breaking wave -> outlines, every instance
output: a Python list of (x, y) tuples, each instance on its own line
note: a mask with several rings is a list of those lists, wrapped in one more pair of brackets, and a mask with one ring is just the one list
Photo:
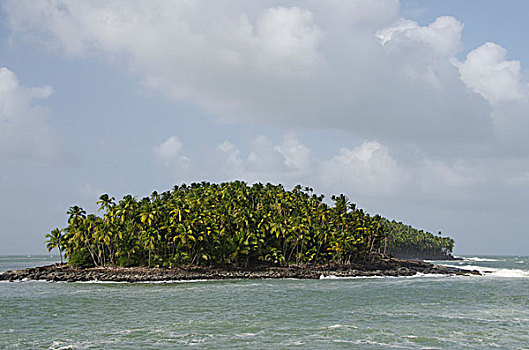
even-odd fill
[(494, 262), (499, 261), (501, 260), (490, 258), (472, 257), (468, 258), (463, 258), (463, 261), (483, 262)]
[(480, 272), (483, 276), (488, 277), (493, 277), (514, 278), (529, 278), (529, 270), (518, 269), (498, 268), (488, 267), (476, 265), (444, 265), (446, 266), (463, 269), (472, 270), (476, 270)]

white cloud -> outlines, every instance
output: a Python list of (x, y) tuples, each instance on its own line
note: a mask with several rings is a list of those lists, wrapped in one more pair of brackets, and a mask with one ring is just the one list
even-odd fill
[(502, 46), (488, 42), (473, 50), (466, 56), (466, 60), (462, 62), (454, 61), (460, 72), (462, 81), (474, 92), (479, 94), (490, 103), (494, 105), (501, 102), (508, 101), (527, 101), (529, 97), (529, 93), (528, 84), (521, 79), (521, 62), (514, 60), (506, 60), (507, 51)]
[(273, 148), (282, 155), (284, 159), (284, 163), (287, 168), (304, 173), (310, 170), (310, 164), (311, 158), (310, 151), (307, 146), (303, 144), (293, 135), (287, 135), (284, 139), (282, 144)]
[(257, 46), (256, 59), (256, 64), (265, 71), (276, 71), (281, 74), (291, 74), (296, 73), (304, 75), (317, 67), (321, 59), (317, 51), (319, 45), (323, 37), (322, 32), (313, 22), (313, 14), (309, 11), (294, 7), (289, 8), (281, 7), (275, 7), (266, 10), (259, 20), (256, 26), (256, 30), (257, 34), (254, 39)]
[(402, 46), (409, 46), (411, 41), (427, 45), (437, 53), (444, 56), (451, 57), (458, 53), (462, 46), (461, 39), (463, 24), (451, 16), (441, 16), (427, 26), (421, 26), (417, 23), (410, 20), (400, 19), (392, 26), (383, 29), (377, 32), (376, 35), (384, 46), (390, 44)]
[[(262, 135), (253, 141), (247, 156), (241, 152), (239, 148), (227, 140), (217, 146), (217, 151), (221, 157), (220, 173), (225, 177), (244, 179), (251, 182), (256, 181), (267, 181), (291, 184), (302, 183), (330, 192), (345, 192), (356, 195), (387, 196), (392, 196), (400, 191), (410, 178), (406, 169), (398, 164), (389, 154), (388, 148), (375, 141), (365, 142), (361, 145), (353, 149), (342, 148), (339, 153), (327, 160), (314, 157), (308, 146), (302, 143), (292, 134), (287, 134), (279, 145), (275, 145)], [(213, 174), (220, 171), (212, 170)]]
[[(464, 92), (466, 88), (448, 59), (459, 50), (462, 24), (451, 17), (440, 17), (425, 27), (412, 22), (399, 21), (397, 0), (306, 2), (287, 1), (284, 6), (269, 7), (266, 1), (205, 2), (201, 1), (99, 2), (52, 1), (36, 3), (24, 0), (8, 1), (3, 6), (15, 38), (29, 36), (53, 50), (74, 57), (93, 57), (126, 66), (140, 78), (144, 86), (161, 92), (174, 99), (195, 103), (206, 110), (214, 117), (224, 121), (249, 121), (279, 125), (345, 129), (361, 138), (392, 139), (420, 142), (451, 138), (471, 139), (462, 124), (474, 124), (473, 137), (488, 137), (488, 111)], [(381, 50), (377, 33), (386, 33), (386, 45)], [(401, 23), (385, 30), (390, 23)]]
[[(505, 48), (490, 42), (473, 50), (461, 61), (455, 57), (461, 49), (463, 23), (450, 16), (440, 17), (424, 26), (401, 17), (398, 0), (320, 0), (270, 2), (264, 0), (200, 1), (144, 1), (4, 0), (2, 6), (13, 44), (24, 38), (47, 49), (52, 53), (76, 60), (95, 59), (135, 76), (143, 88), (174, 100), (196, 105), (217, 121), (242, 122), (250, 129), (269, 124), (264, 130), (295, 130), (301, 139), (289, 134), (282, 139), (260, 136), (246, 144), (240, 143), (246, 136), (224, 142), (204, 157), (199, 152), (219, 135), (206, 135), (201, 147), (184, 146), (176, 136), (154, 142), (152, 154), (169, 173), (184, 171), (192, 179), (211, 176), (212, 180), (240, 178), (250, 181), (267, 181), (308, 185), (326, 193), (344, 192), (361, 205), (367, 200), (376, 208), (389, 208), (395, 213), (402, 209), (415, 218), (431, 215), (438, 223), (446, 219), (436, 210), (440, 204), (453, 213), (466, 205), (505, 214), (506, 222), (526, 204), (528, 186), (528, 164), (529, 97), (521, 62), (509, 59)], [(13, 72), (2, 70), (0, 76), (0, 158), (40, 160), (53, 159), (55, 140), (47, 121), (49, 111), (34, 102), (51, 94), (51, 88), (29, 89), (21, 86)], [(487, 220), (473, 220), (467, 212), (459, 211), (446, 220), (448, 226), (460, 220), (461, 233), (469, 231), (467, 224), (479, 222), (485, 230), (496, 230)], [(86, 184), (80, 191), (86, 196), (98, 191)], [(16, 175), (8, 171), (9, 183), (0, 182), (7, 189)], [(187, 148), (193, 155), (193, 168), (185, 154)], [(341, 130), (328, 132), (321, 129)]]
[(259, 135), (251, 142), (248, 155), (244, 166), (249, 172), (262, 173), (273, 173), (284, 172), (288, 170), (286, 165), (284, 156), (277, 150), (278, 146), (273, 144), (270, 139), (269, 139), (263, 135)]
[(327, 0), (324, 2), (317, 0), (310, 0), (305, 2), (327, 23), (333, 25), (351, 27), (351, 26), (364, 28), (370, 30), (386, 25), (394, 21), (397, 17), (399, 13), (399, 7), (400, 5), (398, 0), (372, 0), (368, 1), (362, 0)]
[[(454, 56), (461, 50), (462, 44), (461, 40), (463, 24), (453, 17), (449, 16), (441, 16), (427, 26), (421, 26), (416, 22), (400, 18), (395, 24), (377, 31), (375, 35), (379, 40), (385, 54), (395, 62), (395, 69), (417, 85), (422, 85), (441, 98), (446, 90), (455, 88), (462, 94), (465, 87), (457, 82), (458, 76), (457, 72), (450, 63)], [(444, 103), (461, 103), (453, 96), (449, 96), (450, 102), (445, 99)], [(448, 123), (452, 120), (445, 115), (441, 115)], [(412, 103), (418, 104), (416, 100)]]
[(232, 173), (238, 173), (242, 175), (241, 173), (244, 172), (243, 163), (242, 159), (240, 157), (240, 151), (235, 145), (230, 142), (226, 140), (217, 146), (217, 152), (224, 156), (225, 165), (227, 170)]
[(464, 61), (453, 60), (454, 65), (459, 69), (461, 79), (471, 91), (479, 95), (491, 105), (492, 109), (490, 116), (498, 136), (505, 144), (511, 144), (510, 148), (527, 148), (527, 138), (526, 131), (529, 127), (529, 84), (523, 77), (520, 61), (506, 59), (507, 50), (496, 43), (487, 42), (469, 53)]
[(300, 181), (306, 178), (313, 169), (311, 165), (312, 161), (309, 149), (303, 144), (292, 134), (288, 134), (284, 138), (283, 142), (278, 145), (274, 145), (269, 139), (262, 135), (258, 136), (252, 141), (247, 154), (242, 155), (239, 148), (227, 140), (217, 146), (217, 152), (220, 156), (220, 172), (226, 177), (245, 179), (249, 181), (269, 181), (276, 182), (280, 181), (289, 182), (295, 180)]
[(0, 157), (17, 161), (41, 162), (49, 162), (55, 160), (57, 149), (57, 141), (48, 123), (49, 110), (33, 102), (37, 99), (47, 99), (53, 92), (52, 88), (48, 86), (33, 88), (27, 88), (21, 85), (15, 73), (4, 67), (0, 69)]
[[(316, 159), (309, 147), (290, 134), (276, 144), (263, 136), (256, 138), (245, 150), (227, 141), (217, 147), (217, 153), (224, 162), (219, 171), (226, 176), (311, 181), (338, 187), (343, 183), (359, 193), (389, 196), (402, 192), (403, 188), (413, 188), (422, 193), (443, 193), (442, 188), (468, 188), (476, 185), (466, 181), (476, 175), (454, 159), (487, 156), (492, 146), (498, 154), (528, 153), (524, 132), (528, 125), (527, 83), (523, 80), (520, 62), (506, 59), (506, 50), (497, 45), (488, 43), (470, 52), (462, 63), (454, 57), (461, 49), (463, 24), (453, 17), (443, 16), (426, 25), (400, 18), (397, 0), (361, 1), (287, 1), (281, 6), (270, 7), (267, 1), (206, 2), (202, 1), (100, 2), (6, 0), (3, 5), (14, 39), (27, 37), (69, 57), (79, 58), (94, 57), (114, 65), (124, 66), (139, 77), (143, 85), (177, 100), (195, 103), (222, 121), (265, 123), (291, 128), (341, 129), (360, 139), (374, 140), (352, 149), (345, 148), (329, 159)], [(156, 157), (170, 168), (189, 168), (189, 159), (182, 155), (182, 144), (174, 135), (155, 148)], [(421, 159), (406, 162), (391, 152), (405, 144), (418, 151)]]
[(164, 142), (154, 148), (153, 150), (156, 156), (164, 163), (166, 167), (176, 167), (182, 170), (187, 170), (190, 165), (190, 159), (180, 154), (183, 147), (182, 143), (177, 136), (173, 136), (168, 137)]
[[(316, 158), (308, 145), (301, 143), (293, 134), (286, 134), (282, 143), (275, 145), (262, 135), (252, 141), (247, 153), (233, 143), (225, 141), (216, 147), (220, 163), (208, 169), (208, 173), (219, 175), (210, 180), (242, 179), (251, 182), (277, 182), (289, 185), (301, 183), (312, 187), (326, 193), (345, 193), (355, 201), (362, 201), (372, 198), (384, 198), (400, 202), (429, 203), (461, 204), (480, 198), (484, 200), (492, 188), (500, 184), (510, 188), (517, 186), (524, 186), (527, 182), (527, 167), (516, 166), (521, 162), (512, 159), (463, 161), (450, 161), (438, 159), (432, 159), (422, 156), (406, 162), (399, 162), (394, 155), (395, 151), (377, 141), (366, 141), (354, 148), (341, 148), (336, 154), (323, 158)], [(282, 153), (286, 148), (291, 151)]]
[(342, 148), (338, 155), (323, 163), (320, 170), (322, 182), (328, 187), (336, 189), (340, 188), (349, 191), (354, 194), (358, 194), (376, 196), (389, 196), (398, 192), (408, 180), (408, 175), (404, 169), (390, 156), (388, 148), (375, 141), (366, 142), (354, 149)]
[(448, 164), (446, 161), (425, 159), (418, 167), (416, 177), (416, 184), (423, 198), (431, 198), (455, 201), (462, 200), (468, 200), (475, 187), (479, 182), (479, 178), (475, 171), (461, 162), (456, 162), (453, 164)]

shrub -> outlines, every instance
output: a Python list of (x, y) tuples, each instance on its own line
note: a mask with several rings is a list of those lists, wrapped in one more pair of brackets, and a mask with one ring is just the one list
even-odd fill
[(69, 257), (68, 262), (69, 265), (80, 267), (93, 267), (94, 265), (92, 258), (87, 248), (81, 248), (81, 249), (77, 251), (73, 251)]
[(117, 262), (118, 266), (123, 267), (145, 266), (147, 265), (146, 260), (134, 254), (129, 255), (131, 256), (122, 255), (117, 258)]

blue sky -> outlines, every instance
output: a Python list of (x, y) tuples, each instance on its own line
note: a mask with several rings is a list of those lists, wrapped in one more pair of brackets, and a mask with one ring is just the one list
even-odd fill
[(108, 193), (119, 198), (128, 193), (140, 196), (169, 189), (180, 182), (242, 180), (308, 185), (325, 194), (344, 193), (362, 208), (434, 232), (441, 231), (456, 239), (456, 254), (527, 254), (529, 225), (525, 217), (529, 195), (529, 88), (526, 68), (529, 58), (523, 34), (529, 31), (524, 15), (528, 10), (526, 2), (472, 1), (319, 1), (123, 2), (27, 1), (2, 1), (0, 36), (0, 214), (2, 220), (0, 254), (44, 254), (43, 236), (53, 228), (65, 226), (67, 208), (75, 203), (93, 212), (99, 194)]

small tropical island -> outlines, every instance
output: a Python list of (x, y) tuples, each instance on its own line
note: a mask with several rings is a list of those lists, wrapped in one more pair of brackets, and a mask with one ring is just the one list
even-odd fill
[[(310, 188), (299, 185), (288, 191), (281, 185), (255, 183), (252, 187), (240, 180), (218, 184), (206, 182), (177, 185), (170, 191), (152, 194), (140, 200), (129, 194), (117, 202), (107, 194), (101, 195), (98, 201), (100, 215), (88, 214), (80, 206), (71, 206), (68, 211), (68, 225), (62, 229), (56, 228), (46, 235), (46, 244), (49, 251), (58, 249), (61, 259), (61, 264), (5, 272), (0, 275), (0, 280), (20, 280), (29, 279), (70, 282), (91, 280), (125, 282), (241, 278), (309, 278), (375, 276), (409, 276), (421, 273), (460, 275), (479, 274), (479, 272), (435, 265), (415, 259), (453, 259), (454, 240), (441, 234), (435, 235), (377, 215), (371, 215), (358, 208), (342, 194), (331, 197), (332, 204), (328, 204)], [(62, 263), (64, 255), (68, 263)]]

